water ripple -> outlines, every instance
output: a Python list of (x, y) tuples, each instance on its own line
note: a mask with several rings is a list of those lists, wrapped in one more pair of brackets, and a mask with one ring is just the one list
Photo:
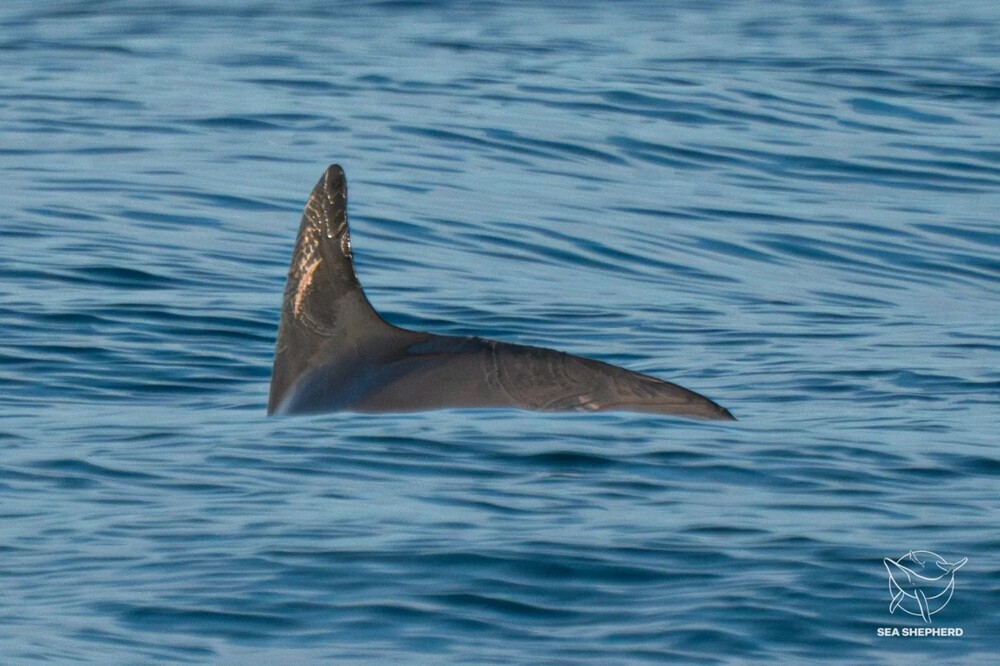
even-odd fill
[[(174, 0), (154, 7), (68, 0), (0, 7), (0, 104), (4, 111), (0, 339), (0, 525), (0, 662), (303, 663), (799, 663), (992, 662), (995, 531), (997, 338), (1000, 159), (995, 51), (1000, 28), (989, 3), (791, 6), (563, 2), (546, 5), (371, 2), (233, 5)], [(741, 418), (726, 427), (636, 414), (563, 415), (478, 410), (399, 415), (332, 414), (277, 421), (263, 417), (279, 304), (302, 204), (324, 165), (344, 163), (351, 180), (352, 251), (369, 296), (390, 321), (408, 327), (551, 346), (666, 377), (718, 399)], [(969, 561), (934, 626), (962, 626), (961, 640), (878, 639), (877, 626), (920, 626), (920, 619), (890, 614), (883, 558), (922, 548)]]

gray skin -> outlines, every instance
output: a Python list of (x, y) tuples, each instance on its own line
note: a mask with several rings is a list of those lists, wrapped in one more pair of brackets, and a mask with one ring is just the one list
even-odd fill
[(674, 384), (608, 364), (544, 348), (505, 343), (473, 337), (445, 336), (402, 329), (383, 321), (368, 301), (354, 271), (346, 212), (346, 180), (341, 166), (331, 165), (319, 181), (306, 204), (288, 275), (275, 354), (268, 409), (270, 415), (350, 410), (365, 412), (398, 412), (450, 408), (517, 408), (535, 410), (625, 410), (705, 419), (734, 420), (734, 416), (711, 400)]

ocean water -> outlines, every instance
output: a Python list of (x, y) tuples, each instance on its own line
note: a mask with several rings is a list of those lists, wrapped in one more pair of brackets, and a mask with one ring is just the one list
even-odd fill
[[(1000, 454), (1000, 8), (989, 2), (608, 3), (310, 2), (8, 2), (0, 13), (0, 663), (455, 664), (995, 663), (1000, 650)], [(265, 408), (281, 295), (302, 205), (325, 166), (346, 167), (357, 270), (375, 306), (399, 326), (560, 348), (670, 379), (719, 401), (741, 420), (723, 425), (628, 413), (544, 414), (501, 410), (266, 418)], [(955, 573), (952, 599), (925, 623), (909, 600), (893, 612), (885, 559), (922, 550), (967, 563)], [(962, 636), (879, 636), (879, 629), (960, 628)]]

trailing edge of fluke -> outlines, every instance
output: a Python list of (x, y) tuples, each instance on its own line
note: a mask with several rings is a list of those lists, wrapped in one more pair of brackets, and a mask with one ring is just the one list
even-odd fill
[(346, 180), (341, 166), (331, 165), (317, 183), (305, 207), (287, 279), (273, 367), (268, 414), (286, 414), (349, 410), (364, 412), (396, 412), (450, 408), (517, 408), (535, 410), (626, 410), (707, 419), (733, 420), (732, 414), (709, 399), (677, 385), (602, 362), (547, 349), (469, 337), (438, 335), (401, 329), (384, 321), (369, 303), (355, 274), (346, 213)]

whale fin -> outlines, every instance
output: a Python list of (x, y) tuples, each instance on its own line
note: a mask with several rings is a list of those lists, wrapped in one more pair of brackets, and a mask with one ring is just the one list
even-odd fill
[(299, 379), (314, 367), (328, 359), (347, 352), (361, 341), (391, 335), (396, 329), (381, 319), (367, 299), (354, 270), (346, 211), (347, 191), (345, 174), (339, 165), (331, 165), (311, 192), (303, 214), (287, 278), (277, 339), (269, 399), (268, 412), (273, 414)]
[(546, 349), (467, 337), (445, 336), (400, 329), (384, 321), (370, 304), (355, 274), (347, 218), (347, 187), (343, 169), (332, 164), (313, 189), (303, 215), (288, 274), (276, 346), (267, 413), (299, 413), (343, 410), (382, 412), (463, 407), (510, 407), (539, 410), (595, 410), (617, 409), (709, 419), (735, 420), (727, 410), (701, 395), (665, 381), (605, 363)]
[(929, 623), (931, 622), (928, 602), (923, 590), (917, 589), (915, 594), (920, 614), (924, 621)]
[(890, 604), (889, 611), (892, 615), (901, 603), (906, 596), (905, 592), (900, 588), (899, 588), (895, 595), (894, 595)]

